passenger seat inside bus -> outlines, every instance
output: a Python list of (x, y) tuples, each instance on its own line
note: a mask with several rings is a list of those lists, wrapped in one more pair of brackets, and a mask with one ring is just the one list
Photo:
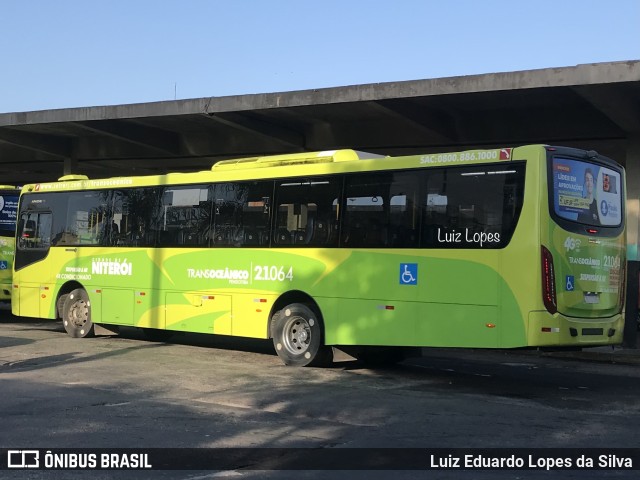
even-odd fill
[(179, 243), (183, 245), (199, 245), (199, 236), (197, 232), (191, 231), (180, 231), (179, 236)]
[(307, 231), (303, 230), (297, 230), (293, 232), (293, 236), (294, 244), (301, 245), (305, 245), (309, 243), (308, 240), (309, 239)]
[(310, 235), (310, 239), (308, 243), (313, 246), (319, 246), (326, 245), (328, 241), (329, 237), (329, 221), (321, 219), (316, 219), (313, 228), (312, 234)]
[(250, 245), (254, 246), (261, 245), (263, 240), (263, 236), (261, 231), (259, 229), (250, 227), (246, 227), (244, 230), (243, 239), (243, 245)]
[(291, 245), (293, 242), (292, 237), (292, 233), (288, 229), (284, 228), (278, 228), (274, 236), (274, 243), (278, 245)]
[(378, 248), (387, 245), (387, 229), (377, 218), (361, 219), (350, 225), (349, 229), (345, 234), (343, 240), (345, 245), (353, 247), (367, 247)]

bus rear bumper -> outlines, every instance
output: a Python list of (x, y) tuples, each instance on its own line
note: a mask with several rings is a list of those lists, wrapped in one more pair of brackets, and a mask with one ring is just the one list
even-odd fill
[(528, 330), (529, 346), (582, 346), (617, 345), (623, 342), (624, 317), (621, 313), (611, 317), (595, 319), (579, 319), (557, 314), (552, 315), (545, 311), (534, 311), (529, 313), (529, 321)]

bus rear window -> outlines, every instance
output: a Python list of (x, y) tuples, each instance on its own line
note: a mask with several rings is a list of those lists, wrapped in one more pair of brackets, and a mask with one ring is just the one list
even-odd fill
[(552, 161), (553, 182), (552, 187), (553, 206), (555, 214), (560, 218), (588, 225), (614, 227), (621, 225), (622, 219), (622, 195), (621, 176), (619, 172), (602, 165), (561, 157), (554, 157)]

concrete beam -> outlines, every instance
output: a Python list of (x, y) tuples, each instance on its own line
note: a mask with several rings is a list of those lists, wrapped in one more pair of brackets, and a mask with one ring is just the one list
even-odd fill
[(180, 148), (181, 142), (180, 135), (174, 132), (152, 127), (131, 121), (113, 120), (104, 120), (100, 121), (72, 122), (73, 125), (80, 127), (86, 130), (149, 149), (163, 154), (178, 155), (181, 153)]
[(79, 122), (109, 119), (130, 119), (147, 117), (195, 114), (206, 114), (316, 105), (324, 105), (341, 103), (468, 93), (602, 84), (640, 81), (640, 60), (578, 65), (577, 66), (431, 79), (358, 85), (287, 92), (241, 95), (120, 105), (76, 108), (0, 114), (0, 126), (68, 122)]
[(640, 104), (629, 103), (632, 97), (625, 95), (621, 88), (607, 88), (607, 85), (600, 88), (590, 88), (583, 86), (576, 86), (572, 88), (575, 92), (601, 112), (624, 131), (631, 133), (640, 133)]
[(292, 148), (296, 151), (305, 151), (305, 139), (304, 135), (289, 129), (242, 114), (236, 113), (217, 113), (206, 115), (206, 117), (219, 123), (250, 134), (260, 136), (284, 145), (290, 149)]
[(395, 117), (420, 129), (438, 141), (447, 143), (456, 141), (458, 137), (455, 127), (455, 122), (453, 118), (443, 112), (437, 112), (431, 109), (421, 107), (408, 100), (397, 99), (392, 101), (379, 101), (369, 102), (368, 106), (381, 111), (387, 116)]
[(48, 135), (36, 133), (19, 131), (14, 129), (0, 128), (0, 142), (10, 144), (28, 150), (33, 151), (60, 158), (69, 158), (72, 153), (72, 148), (73, 142), (71, 138), (67, 137)]

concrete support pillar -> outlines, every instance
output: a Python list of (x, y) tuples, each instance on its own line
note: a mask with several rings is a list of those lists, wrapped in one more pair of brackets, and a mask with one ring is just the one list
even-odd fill
[(639, 217), (640, 219), (640, 133), (637, 136), (629, 138), (626, 151), (627, 201), (627, 254), (629, 260), (636, 261), (640, 260), (639, 254), (640, 226)]
[(627, 216), (627, 279), (625, 327), (624, 332), (624, 346), (631, 348), (637, 348), (638, 326), (637, 322), (640, 281), (640, 258), (639, 254), (640, 238), (640, 134), (629, 137), (626, 152)]
[(71, 156), (64, 159), (63, 170), (63, 175), (68, 175), (78, 173), (78, 163), (76, 155), (73, 150)]

